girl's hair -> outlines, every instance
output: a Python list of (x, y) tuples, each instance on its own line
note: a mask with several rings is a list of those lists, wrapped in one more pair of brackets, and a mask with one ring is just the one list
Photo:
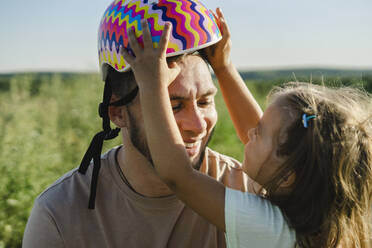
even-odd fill
[[(283, 127), (281, 131), (285, 138), (278, 140), (276, 155), (285, 161), (270, 182), (263, 187), (267, 190), (266, 197), (279, 207), (287, 219), (291, 227), (295, 229), (297, 238), (296, 247), (336, 247), (340, 245), (344, 247), (371, 247), (372, 227), (371, 210), (372, 202), (372, 99), (369, 94), (356, 89), (348, 88), (330, 88), (304, 83), (290, 83), (280, 88), (276, 88), (271, 92), (270, 97), (282, 111), (287, 121), (283, 121)], [(284, 194), (275, 193), (281, 182), (292, 173), (296, 176), (289, 192)], [(308, 128), (304, 127), (302, 120), (303, 114), (317, 116), (308, 121)]]

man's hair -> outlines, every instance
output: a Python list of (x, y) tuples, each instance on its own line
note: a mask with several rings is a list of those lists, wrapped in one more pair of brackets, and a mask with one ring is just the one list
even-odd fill
[[(126, 72), (119, 72), (114, 69), (109, 65), (107, 71), (106, 83), (110, 83), (112, 88), (112, 94), (116, 95), (117, 97), (122, 98), (129, 94), (137, 85), (135, 79), (132, 69)], [(166, 58), (168, 63), (182, 61), (187, 56), (191, 55), (195, 56), (199, 56), (209, 67), (209, 63), (203, 49), (195, 52), (175, 56)]]
[[(265, 187), (267, 191), (267, 198), (279, 207), (288, 220), (291, 227), (296, 230), (297, 247), (336, 247), (340, 244), (344, 247), (371, 247), (372, 220), (371, 216), (372, 196), (372, 105), (371, 96), (359, 90), (350, 88), (330, 88), (303, 83), (291, 83), (282, 88), (276, 88), (271, 95), (285, 116), (282, 130), (285, 134), (285, 139), (279, 142), (276, 152), (277, 157), (284, 158), (284, 163), (271, 181)], [(289, 173), (295, 173), (295, 180), (292, 185), (289, 193), (279, 195), (275, 193), (283, 180)], [(308, 128), (303, 127), (302, 114), (317, 116), (308, 122)]]

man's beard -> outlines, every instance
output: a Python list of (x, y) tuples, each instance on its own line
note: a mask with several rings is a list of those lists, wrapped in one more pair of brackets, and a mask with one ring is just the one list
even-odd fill
[[(129, 131), (131, 140), (133, 144), (139, 151), (139, 152), (143, 154), (151, 164), (154, 168), (153, 162), (148, 145), (147, 144), (146, 137), (144, 132), (141, 132), (141, 130), (137, 124), (136, 120), (133, 118), (132, 114), (128, 111), (129, 120), (130, 122), (130, 126)], [(200, 148), (200, 155), (197, 161), (196, 162), (192, 162), (192, 167), (197, 170), (199, 170), (204, 159), (205, 153), (206, 148), (212, 137), (214, 133), (215, 127), (214, 127), (211, 132), (204, 146)]]
[(139, 127), (136, 120), (133, 117), (133, 116), (130, 111), (127, 111), (128, 115), (130, 124), (129, 130), (130, 138), (132, 142), (133, 145), (138, 149), (140, 153), (146, 157), (149, 162), (153, 165), (152, 157), (151, 156), (147, 143), (146, 139), (145, 134)]
[(203, 147), (201, 147), (200, 156), (198, 160), (197, 159), (196, 163), (193, 163), (192, 166), (194, 169), (199, 170), (204, 160), (206, 147), (207, 147), (214, 133), (215, 127), (212, 128), (214, 129), (212, 129), (210, 134), (207, 140), (207, 141)]

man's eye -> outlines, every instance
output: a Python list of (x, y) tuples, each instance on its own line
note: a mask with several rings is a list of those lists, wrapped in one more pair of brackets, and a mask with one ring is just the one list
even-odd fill
[(176, 104), (172, 105), (172, 110), (175, 111), (180, 110), (182, 106), (182, 104), (180, 103), (178, 104)]
[(214, 102), (210, 100), (206, 100), (204, 101), (200, 101), (199, 100), (198, 105), (203, 106), (207, 106), (212, 104)]

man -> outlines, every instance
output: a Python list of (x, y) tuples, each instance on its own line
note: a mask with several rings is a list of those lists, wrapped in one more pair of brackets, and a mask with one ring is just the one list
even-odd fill
[[(87, 167), (87, 173), (83, 174), (76, 169), (69, 172), (58, 180), (37, 198), (26, 228), (23, 241), (23, 247), (220, 247), (226, 247), (224, 234), (195, 213), (178, 200), (156, 174), (146, 142), (141, 113), (140, 98), (138, 94), (133, 100), (123, 106), (110, 106), (107, 113), (113, 123), (122, 130), (123, 145), (112, 149), (100, 158), (101, 171), (97, 186), (94, 210), (87, 209), (87, 200), (90, 193), (92, 166)], [(243, 191), (248, 190), (248, 180), (240, 168), (239, 162), (209, 149), (207, 145), (212, 135), (217, 119), (214, 98), (217, 90), (213, 83), (208, 66), (204, 59), (199, 54), (188, 54), (175, 58), (182, 71), (169, 88), (169, 92), (175, 117), (193, 167), (209, 175), (229, 187)], [(132, 72), (120, 73), (108, 66), (106, 82), (110, 82), (112, 89), (111, 103), (133, 92), (136, 85)]]
[[(97, 189), (97, 200), (95, 210), (88, 210), (86, 206), (92, 166), (86, 175), (79, 174), (76, 169), (66, 174), (38, 197), (26, 228), (23, 243), (23, 247), (218, 247), (225, 247), (224, 234), (181, 203), (158, 177), (151, 163), (143, 127), (139, 95), (128, 106), (111, 107), (109, 112), (112, 122), (126, 131), (122, 132), (123, 146), (111, 150), (104, 155), (101, 160), (102, 167)], [(247, 191), (247, 179), (241, 170), (239, 162), (211, 150), (207, 146), (217, 120), (214, 98), (217, 90), (213, 83), (208, 67), (204, 60), (199, 55), (186, 55), (178, 63), (181, 68), (181, 73), (169, 88), (169, 92), (175, 117), (193, 166), (230, 187), (243, 191)], [(118, 97), (119, 94), (114, 94), (113, 98)], [(134, 82), (128, 88), (135, 86)]]

